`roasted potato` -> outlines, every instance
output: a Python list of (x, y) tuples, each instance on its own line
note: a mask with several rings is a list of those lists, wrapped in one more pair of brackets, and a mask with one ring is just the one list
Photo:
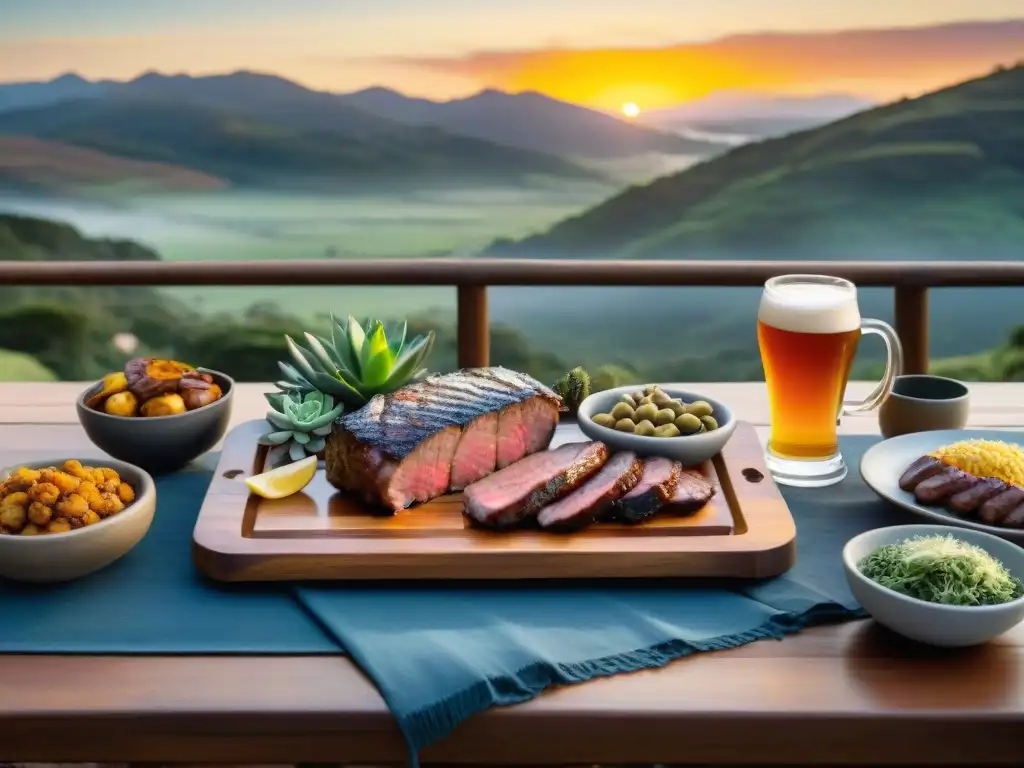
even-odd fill
[(104, 412), (113, 415), (125, 417), (133, 417), (138, 414), (139, 406), (139, 401), (135, 394), (130, 391), (125, 391), (114, 394), (107, 398), (103, 405)]
[(89, 398), (86, 402), (87, 406), (94, 409), (98, 409), (103, 405), (104, 401), (112, 395), (122, 392), (128, 389), (127, 379), (124, 372), (117, 372), (109, 374), (102, 379), (102, 388), (99, 393)]
[(183, 378), (179, 391), (187, 410), (193, 410), (210, 404), (221, 398), (222, 394), (221, 388), (216, 383), (208, 382), (202, 379), (192, 378)]
[(176, 415), (187, 412), (186, 405), (181, 395), (174, 393), (157, 396), (148, 400), (142, 404), (140, 412), (143, 417), (152, 417)]
[(179, 361), (150, 358), (136, 358), (127, 363), (123, 372), (111, 373), (104, 377), (100, 391), (85, 402), (89, 407), (114, 415), (126, 417), (149, 417), (173, 415), (208, 405), (222, 398), (224, 393), (211, 375)]
[(177, 392), (182, 378), (187, 374), (195, 372), (193, 367), (177, 361), (148, 358), (138, 358), (126, 363), (125, 372), (128, 389), (144, 403), (152, 398), (162, 395)]

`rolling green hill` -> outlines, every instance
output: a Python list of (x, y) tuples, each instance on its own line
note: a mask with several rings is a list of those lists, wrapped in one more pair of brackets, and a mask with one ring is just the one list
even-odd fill
[(856, 260), (881, 259), (1017, 259), (1024, 239), (1024, 67), (1019, 66), (915, 99), (873, 109), (816, 129), (743, 146), (677, 174), (626, 191), (544, 233), (515, 243), (495, 243), (490, 253), (546, 257), (685, 258), (714, 259), (778, 258)]
[[(340, 120), (332, 126), (323, 114), (319, 121), (275, 119), (237, 106), (222, 107), (171, 95), (163, 99), (131, 94), (74, 100), (0, 114), (0, 135), (28, 136), (95, 150), (123, 158), (172, 164), (228, 180), (234, 184), (267, 188), (362, 188), (369, 182), (384, 184), (420, 177), (439, 183), (514, 183), (542, 175), (584, 181), (606, 181), (601, 174), (549, 155), (447, 134), (438, 129), (405, 127), (367, 114), (354, 121)], [(355, 110), (340, 104), (344, 117)], [(366, 127), (367, 120), (378, 127), (375, 131)]]
[(0, 349), (0, 382), (49, 382), (58, 380), (56, 374), (29, 354)]

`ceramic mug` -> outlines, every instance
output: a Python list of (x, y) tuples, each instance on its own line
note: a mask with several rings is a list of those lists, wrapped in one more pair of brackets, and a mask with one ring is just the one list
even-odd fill
[(968, 422), (969, 410), (969, 392), (966, 385), (953, 379), (931, 375), (904, 375), (896, 377), (892, 392), (879, 409), (879, 422), (881, 434), (886, 438), (917, 432), (964, 428)]

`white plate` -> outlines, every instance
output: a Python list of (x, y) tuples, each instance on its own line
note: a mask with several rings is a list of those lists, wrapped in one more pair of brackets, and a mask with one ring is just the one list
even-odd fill
[(967, 429), (932, 431), (908, 434), (885, 440), (871, 447), (863, 456), (860, 463), (860, 472), (865, 483), (884, 499), (930, 520), (954, 526), (983, 531), (1011, 541), (1024, 544), (1024, 530), (1004, 528), (989, 525), (956, 515), (940, 507), (927, 507), (918, 503), (913, 494), (900, 489), (898, 482), (904, 471), (917, 459), (944, 445), (968, 439), (979, 439), (996, 440), (1024, 446), (1024, 432), (1016, 431)]

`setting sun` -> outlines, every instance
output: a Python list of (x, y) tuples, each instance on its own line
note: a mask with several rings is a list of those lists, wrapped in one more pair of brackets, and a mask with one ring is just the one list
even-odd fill
[(625, 102), (621, 108), (623, 114), (628, 118), (635, 118), (641, 113), (638, 105), (632, 102)]

